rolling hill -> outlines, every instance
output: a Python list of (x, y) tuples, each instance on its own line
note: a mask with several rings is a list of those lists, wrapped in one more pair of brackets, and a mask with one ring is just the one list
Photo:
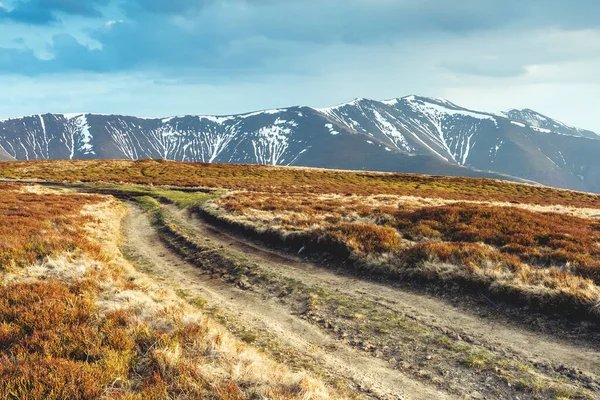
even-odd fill
[(0, 334), (0, 393), (10, 393), (15, 398), (64, 398), (97, 399), (108, 393), (134, 399), (194, 398), (347, 399), (494, 399), (597, 399), (600, 392), (598, 337), (600, 302), (599, 195), (496, 180), (271, 166), (143, 160), (109, 160), (20, 161), (0, 163), (1, 268)]

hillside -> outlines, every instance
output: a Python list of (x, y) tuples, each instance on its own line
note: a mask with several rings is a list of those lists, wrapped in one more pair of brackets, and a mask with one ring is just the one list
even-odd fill
[(600, 136), (592, 132), (572, 127), (531, 110), (511, 110), (499, 115), (466, 109), (446, 100), (414, 96), (407, 97), (384, 101), (359, 99), (330, 108), (293, 107), (228, 116), (181, 116), (155, 119), (115, 115), (83, 114), (43, 114), (0, 121), (0, 151), (18, 160), (67, 159), (123, 159), (160, 158), (169, 160), (318, 167), (355, 170), (364, 170), (529, 180), (552, 186), (600, 193), (600, 162), (596, 156), (600, 150)]
[(119, 247), (121, 223), (128, 210), (111, 196), (78, 194), (71, 190), (56, 190), (35, 185), (2, 183), (0, 206), (0, 280), (0, 399), (137, 399), (194, 398), (239, 399), (257, 395), (277, 399), (316, 397), (322, 399), (345, 397), (344, 393), (336, 393), (305, 372), (292, 372), (231, 335), (202, 309), (202, 299), (186, 302), (176, 294), (173, 288), (138, 270), (124, 258)]
[(3, 161), (14, 160), (14, 158), (12, 156), (2, 149), (0, 149), (0, 161)]
[[(504, 398), (552, 398), (595, 399), (600, 393), (598, 334), (600, 294), (600, 253), (597, 248), (600, 195), (485, 179), (264, 166), (154, 161), (71, 160), (0, 162), (0, 177), (15, 181), (3, 183), (2, 222), (4, 250), (0, 252), (5, 295), (0, 310), (3, 316), (0, 339), (11, 354), (35, 354), (24, 362), (5, 362), (0, 386), (22, 398), (98, 398), (109, 392), (128, 398), (196, 397), (243, 399), (259, 394), (273, 399), (322, 398), (409, 399)], [(61, 303), (38, 302), (49, 295)], [(259, 348), (265, 354), (257, 355), (249, 345)]]
[[(75, 398), (95, 398), (116, 375), (123, 381), (110, 390), (143, 398), (179, 393), (181, 398), (194, 398), (199, 392), (212, 398), (250, 399), (254, 393), (267, 393), (266, 398), (343, 398), (346, 393), (357, 398), (389, 400), (399, 395), (406, 399), (504, 398), (550, 398), (595, 399), (600, 393), (598, 333), (600, 294), (600, 253), (597, 248), (600, 195), (485, 179), (246, 165), (234, 165), (143, 160), (135, 161), (77, 160), (0, 163), (0, 177), (29, 183), (4, 183), (3, 237), (9, 238), (1, 260), (5, 281), (21, 286), (6, 286), (17, 303), (4, 303), (3, 342), (10, 341), (12, 352), (34, 351), (37, 361), (61, 369), (59, 390), (74, 390), (93, 374), (100, 373), (87, 393), (71, 392)], [(53, 347), (36, 347), (38, 332), (49, 338), (74, 329), (69, 317), (52, 329), (47, 323), (17, 332), (33, 332), (32, 336), (9, 333), (30, 322), (9, 307), (34, 308), (39, 316), (55, 313), (52, 303), (36, 304), (36, 294), (51, 290), (65, 297), (65, 304), (98, 304), (85, 312), (86, 338), (99, 341), (93, 357), (76, 346), (79, 336), (74, 330), (72, 347), (65, 341)], [(23, 395), (33, 393), (4, 376), (26, 375), (38, 390), (47, 390), (47, 376), (29, 364), (10, 364), (10, 375), (3, 374), (0, 384)], [(131, 361), (97, 372), (114, 357)], [(134, 354), (152, 347), (152, 356), (139, 358)], [(260, 348), (264, 356), (257, 356), (247, 344)], [(212, 319), (218, 320), (230, 333), (218, 329)], [(46, 287), (46, 280), (61, 287)], [(63, 371), (78, 371), (72, 378)]]

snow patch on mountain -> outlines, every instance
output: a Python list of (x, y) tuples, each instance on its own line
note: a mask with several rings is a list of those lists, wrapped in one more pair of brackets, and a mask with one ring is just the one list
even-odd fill
[(93, 148), (92, 140), (93, 138), (90, 132), (90, 126), (87, 119), (85, 114), (75, 118), (76, 123), (79, 134), (79, 145), (78, 150), (85, 155), (96, 154)]
[[(391, 123), (388, 119), (384, 118), (382, 114), (378, 110), (373, 110), (373, 114), (375, 118), (375, 123), (384, 135), (390, 139), (397, 147), (407, 151), (415, 151), (408, 143), (406, 139), (402, 133), (397, 129), (395, 125)], [(387, 113), (387, 117), (393, 119), (394, 117)]]
[(286, 126), (283, 124), (273, 124), (273, 125), (261, 128), (255, 132), (257, 138), (252, 140), (252, 144), (255, 158), (258, 164), (282, 165), (285, 161), (284, 155), (288, 148), (290, 135), (294, 132), (291, 128), (295, 125)]
[(334, 106), (322, 108), (314, 108), (316, 111), (330, 115), (330, 114), (334, 113), (338, 110), (348, 107), (360, 107), (362, 102), (363, 102), (367, 99), (361, 98), (356, 98), (349, 102), (339, 104)]
[(237, 132), (233, 126), (232, 128), (224, 132), (211, 132), (211, 134), (203, 135), (198, 138), (200, 145), (202, 161), (211, 163), (215, 161), (220, 154), (225, 150), (234, 139)]
[(298, 123), (292, 120), (285, 120), (281, 118), (277, 118), (275, 122), (274, 121), (274, 125), (288, 125), (292, 127), (298, 127)]
[(382, 103), (390, 106), (394, 106), (396, 105), (401, 101), (397, 98), (393, 98), (395, 99), (384, 100), (380, 102)]
[[(406, 99), (411, 105), (413, 109), (431, 117), (439, 121), (448, 116), (455, 117), (455, 116), (466, 117), (482, 120), (489, 120), (497, 126), (498, 124), (496, 118), (490, 115), (473, 111), (462, 109), (456, 109), (450, 108), (434, 103), (426, 102), (419, 100), (414, 96), (406, 97)], [(449, 104), (453, 103), (447, 102)]]
[(244, 118), (248, 118), (263, 115), (271, 115), (278, 114), (282, 113), (286, 111), (285, 109), (269, 109), (271, 110), (266, 110), (254, 112), (233, 116), (233, 117)]
[(219, 125), (221, 125), (225, 123), (234, 119), (234, 117), (228, 116), (221, 117), (217, 116), (201, 116), (200, 119), (204, 119)]
[[(530, 128), (538, 132), (545, 133), (552, 133), (554, 132), (548, 129), (542, 128), (541, 128), (534, 126), (530, 126)], [(559, 132), (555, 132), (553, 133), (557, 133)]]
[(329, 130), (330, 134), (336, 136), (334, 135), (339, 135), (339, 132), (335, 130), (333, 124), (327, 123), (329, 124), (325, 124), (325, 127)]
[(490, 161), (492, 164), (495, 163), (496, 159), (497, 156), (499, 151), (502, 147), (504, 145), (504, 141), (502, 140), (498, 142), (498, 144), (492, 146), (489, 151)]

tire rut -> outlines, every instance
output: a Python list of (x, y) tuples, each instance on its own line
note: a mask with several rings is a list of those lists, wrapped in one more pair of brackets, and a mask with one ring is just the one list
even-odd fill
[[(267, 332), (277, 338), (283, 345), (288, 346), (308, 357), (334, 375), (342, 379), (352, 381), (367, 398), (387, 400), (396, 399), (419, 400), (440, 399), (454, 399), (455, 397), (412, 379), (389, 367), (381, 360), (372, 357), (350, 347), (341, 344), (310, 323), (292, 314), (274, 299), (269, 299), (252, 292), (245, 291), (211, 278), (194, 266), (184, 260), (164, 245), (145, 214), (136, 206), (128, 204), (130, 212), (124, 224), (124, 253), (132, 262), (142, 265), (164, 282), (174, 285), (206, 300), (211, 304), (217, 306), (226, 313), (233, 315), (244, 324), (262, 332)], [(215, 241), (214, 234), (207, 231), (197, 231), (198, 235)], [(189, 218), (182, 214), (178, 214), (183, 219)], [(173, 213), (174, 209), (169, 206), (168, 211)]]
[(217, 229), (185, 210), (169, 205), (165, 208), (178, 223), (198, 236), (210, 239), (212, 243), (226, 247), (228, 252), (244, 258), (268, 271), (309, 284), (325, 288), (359, 298), (367, 298), (391, 310), (411, 315), (422, 323), (442, 331), (457, 331), (486, 345), (486, 347), (503, 349), (533, 362), (545, 363), (551, 365), (564, 365), (595, 375), (600, 371), (600, 352), (586, 344), (573, 344), (566, 341), (521, 328), (506, 321), (480, 317), (463, 311), (442, 300), (377, 283), (339, 274), (298, 257), (271, 250), (237, 236)]

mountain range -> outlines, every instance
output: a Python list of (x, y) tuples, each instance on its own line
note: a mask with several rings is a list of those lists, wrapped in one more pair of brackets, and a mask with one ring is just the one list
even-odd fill
[(82, 113), (36, 115), (0, 120), (0, 159), (8, 160), (59, 159), (126, 159), (157, 158), (184, 161), (285, 165), (361, 170), (409, 172), (440, 175), (478, 176), (506, 179), (533, 181), (552, 186), (600, 193), (600, 136), (593, 132), (573, 127), (529, 109), (514, 109), (501, 113), (490, 113), (471, 110), (442, 99), (414, 96), (382, 101), (359, 99), (329, 108), (315, 108), (300, 106), (227, 116), (180, 116), (165, 118), (142, 118), (130, 116)]

